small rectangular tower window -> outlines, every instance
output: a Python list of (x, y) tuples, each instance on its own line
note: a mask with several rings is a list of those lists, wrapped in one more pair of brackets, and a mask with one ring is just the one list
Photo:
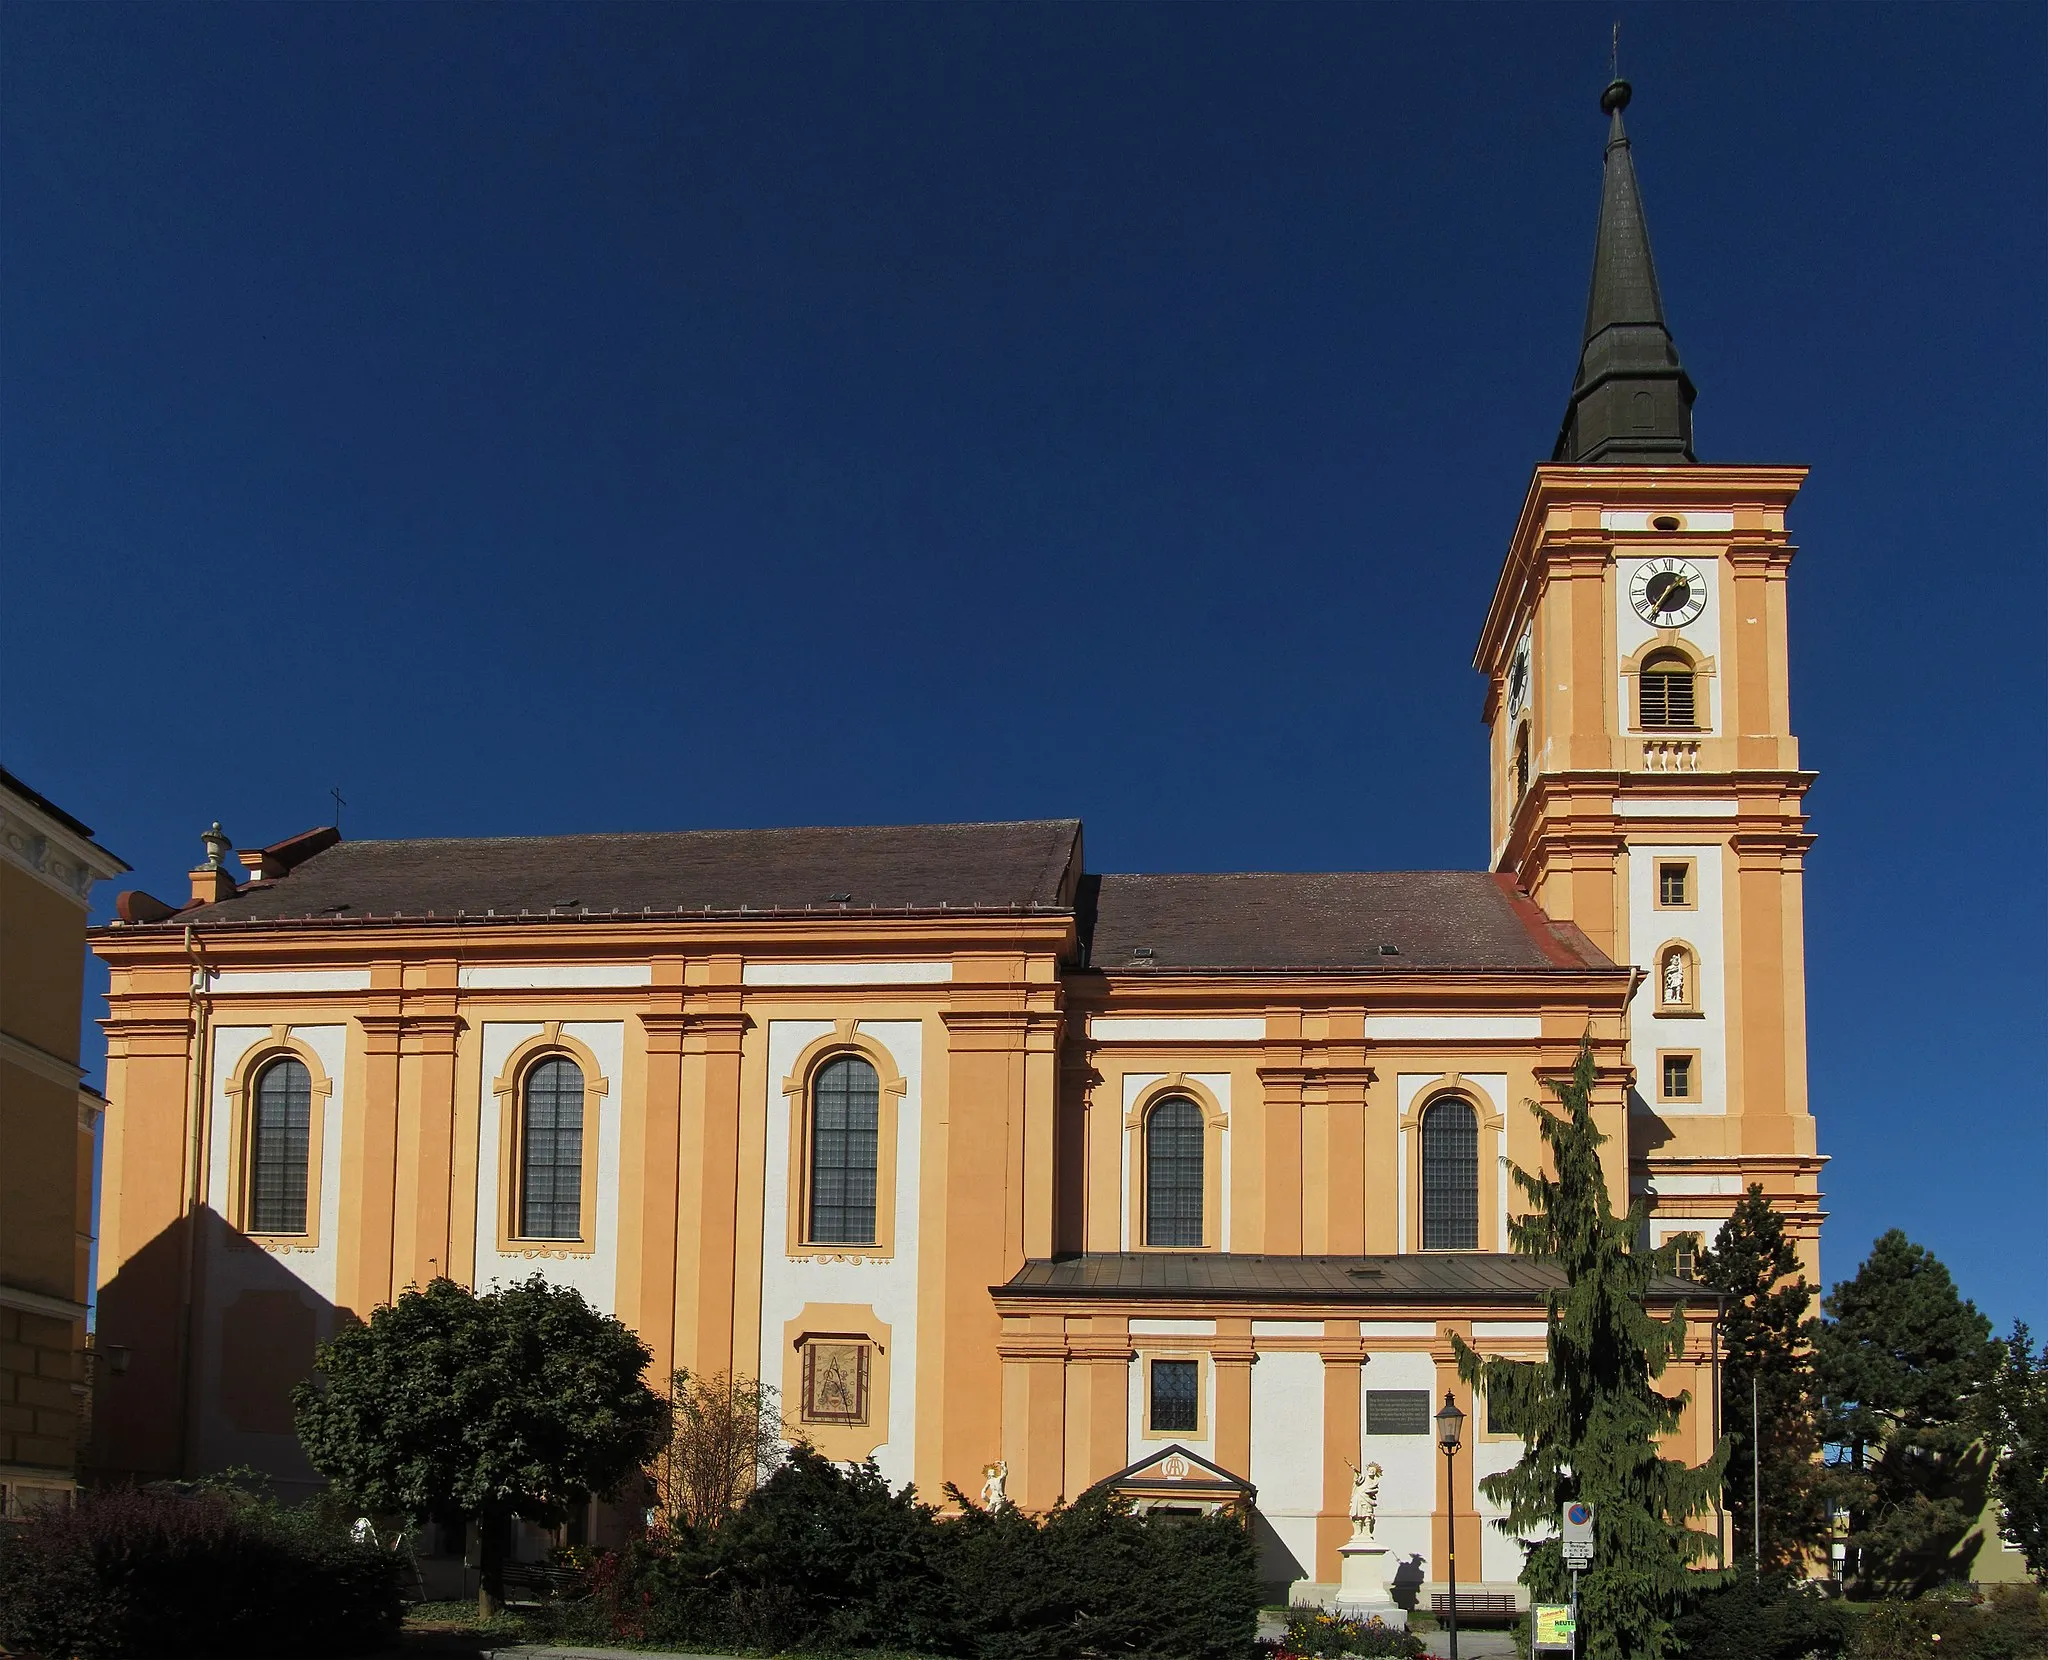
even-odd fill
[(1658, 865), (1658, 905), (1662, 908), (1690, 908), (1693, 902), (1691, 896), (1693, 868), (1691, 861), (1667, 861)]
[(1661, 1097), (1667, 1101), (1689, 1101), (1695, 1098), (1695, 1057), (1688, 1053), (1665, 1053), (1660, 1057)]
[(1157, 1359), (1150, 1363), (1151, 1384), (1149, 1426), (1154, 1431), (1195, 1432), (1199, 1423), (1199, 1363), (1194, 1360)]

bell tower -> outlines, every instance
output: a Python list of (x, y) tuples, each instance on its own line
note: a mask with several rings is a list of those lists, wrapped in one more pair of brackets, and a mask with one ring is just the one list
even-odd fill
[(1709, 1241), (1750, 1182), (1759, 1182), (1782, 1214), (1817, 1282), (1820, 1164), (1806, 1086), (1802, 887), (1807, 787), (1790, 721), (1787, 664), (1788, 509), (1806, 474), (1800, 466), (1702, 464), (1693, 455), (1692, 386), (1667, 326), (1623, 114), (1631, 88), (1617, 79), (1601, 96), (1610, 123), (1592, 281), (1580, 362), (1552, 460), (1536, 468), (1480, 638), (1474, 665), (1487, 676), (1493, 868), (1512, 875), (1553, 918), (1572, 921), (1614, 958), (1644, 972), (1631, 1009), (1630, 1188), (1652, 1194), (1652, 1244), (1689, 1232)]

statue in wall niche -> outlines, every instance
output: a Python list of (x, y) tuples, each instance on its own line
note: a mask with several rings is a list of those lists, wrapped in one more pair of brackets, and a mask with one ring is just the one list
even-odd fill
[(982, 1506), (991, 1513), (1001, 1511), (1008, 1503), (1004, 1485), (1007, 1478), (1007, 1463), (1001, 1459), (984, 1466), (984, 1481), (981, 1491)]
[(1369, 1462), (1361, 1469), (1346, 1463), (1353, 1470), (1354, 1478), (1348, 1513), (1354, 1527), (1353, 1540), (1372, 1538), (1375, 1534), (1382, 1468), (1377, 1462)]
[(1686, 1000), (1686, 961), (1684, 952), (1676, 948), (1667, 953), (1663, 970), (1663, 1000), (1668, 1004), (1683, 1004)]

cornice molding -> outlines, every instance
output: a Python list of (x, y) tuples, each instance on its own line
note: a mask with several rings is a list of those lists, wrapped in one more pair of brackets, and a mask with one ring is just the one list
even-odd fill
[(39, 1077), (68, 1089), (76, 1089), (85, 1074), (82, 1066), (4, 1032), (0, 1032), (0, 1060), (5, 1060)]
[(16, 1310), (69, 1321), (84, 1321), (88, 1312), (86, 1305), (63, 1298), (0, 1282), (0, 1306)]
[(8, 790), (0, 789), (0, 857), (32, 876), (39, 883), (83, 908), (89, 906), (93, 882), (129, 871), (128, 865)]

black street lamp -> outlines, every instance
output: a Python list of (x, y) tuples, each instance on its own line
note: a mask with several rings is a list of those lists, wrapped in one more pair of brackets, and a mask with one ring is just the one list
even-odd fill
[(1449, 1660), (1458, 1660), (1458, 1644), (1455, 1521), (1455, 1456), (1461, 1445), (1465, 1415), (1457, 1406), (1452, 1392), (1447, 1390), (1443, 1406), (1435, 1416), (1438, 1443), (1447, 1458)]

